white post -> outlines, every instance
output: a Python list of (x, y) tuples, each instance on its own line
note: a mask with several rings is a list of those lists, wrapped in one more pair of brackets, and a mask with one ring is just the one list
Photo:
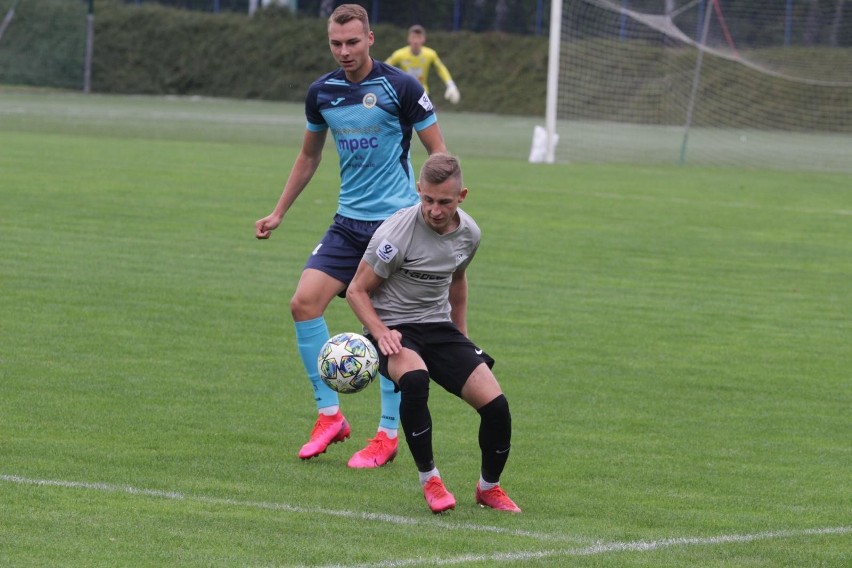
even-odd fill
[(551, 0), (548, 65), (545, 127), (547, 133), (545, 162), (550, 163), (555, 163), (555, 149), (558, 138), (556, 130), (558, 89), (561, 41), (562, 0)]
[(0, 24), (0, 39), (2, 39), (3, 35), (14, 17), (17, 4), (19, 0), (15, 0), (15, 1), (9, 9), (6, 14), (3, 20)]
[(703, 28), (697, 55), (689, 101), (688, 102), (687, 113), (679, 160), (679, 166), (685, 163), (688, 138), (693, 118), (694, 111), (703, 61), (703, 57), (712, 13), (713, 3), (717, 0), (707, 0), (707, 7), (704, 17)]

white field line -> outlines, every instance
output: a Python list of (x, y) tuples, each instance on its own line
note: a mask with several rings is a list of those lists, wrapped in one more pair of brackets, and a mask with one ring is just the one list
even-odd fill
[(393, 524), (439, 526), (443, 529), (501, 534), (523, 537), (541, 541), (571, 541), (585, 545), (577, 548), (520, 551), (482, 555), (466, 555), (451, 557), (415, 558), (391, 560), (377, 563), (345, 565), (333, 565), (334, 568), (401, 568), (420, 565), (458, 565), (476, 562), (500, 562), (523, 561), (550, 558), (589, 556), (618, 552), (645, 552), (680, 546), (707, 546), (742, 543), (764, 540), (852, 534), (852, 526), (829, 527), (810, 529), (769, 531), (746, 534), (723, 535), (706, 537), (681, 537), (647, 541), (603, 542), (575, 536), (541, 533), (468, 523), (453, 523), (432, 518), (428, 520), (387, 514), (382, 514), (289, 505), (285, 503), (259, 502), (187, 494), (171, 491), (147, 489), (124, 485), (60, 480), (33, 479), (14, 475), (0, 474), (0, 481), (22, 485), (88, 490), (208, 504), (289, 512), (299, 514), (324, 515)]
[(555, 550), (524, 551), (481, 555), (466, 555), (448, 558), (416, 558), (352, 565), (334, 565), (323, 568), (400, 568), (421, 565), (439, 566), (456, 565), (477, 562), (495, 562), (526, 561), (550, 558), (592, 556), (606, 553), (627, 552), (645, 552), (674, 547), (691, 546), (706, 546), (743, 543), (772, 539), (801, 538), (811, 536), (843, 535), (852, 533), (852, 526), (814, 529), (773, 531), (748, 534), (723, 535), (711, 537), (693, 537), (673, 538), (649, 541), (611, 542), (602, 542), (587, 547)]
[(14, 475), (0, 474), (0, 481), (22, 485), (99, 491), (180, 501), (195, 502), (213, 505), (287, 512), (299, 514), (322, 515), (398, 525), (415, 525), (436, 526), (444, 529), (499, 534), (529, 538), (541, 541), (559, 541), (586, 544), (593, 540), (563, 535), (542, 533), (471, 523), (453, 523), (437, 517), (414, 518), (397, 515), (299, 506), (282, 503), (249, 501), (199, 495), (194, 495), (171, 491), (139, 488), (131, 486), (102, 483), (58, 480), (33, 479)]

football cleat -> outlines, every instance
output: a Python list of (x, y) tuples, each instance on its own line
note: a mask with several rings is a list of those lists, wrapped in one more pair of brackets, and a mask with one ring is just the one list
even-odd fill
[(482, 490), (477, 483), (475, 497), (477, 503), (484, 507), (489, 507), (496, 510), (506, 511), (520, 513), (521, 509), (509, 497), (502, 488), (498, 485), (488, 490)]
[(368, 441), (367, 446), (353, 455), (347, 464), (351, 468), (377, 468), (393, 461), (398, 452), (398, 438), (389, 438), (385, 432), (378, 432), (376, 436)]
[(350, 437), (351, 429), (349, 424), (340, 411), (337, 414), (332, 416), (320, 415), (317, 420), (311, 433), (310, 441), (301, 447), (298, 456), (302, 459), (310, 459), (326, 452), (328, 446), (333, 443), (341, 442)]
[(432, 512), (437, 514), (454, 508), (456, 503), (454, 496), (446, 489), (440, 477), (432, 476), (423, 487), (424, 496)]

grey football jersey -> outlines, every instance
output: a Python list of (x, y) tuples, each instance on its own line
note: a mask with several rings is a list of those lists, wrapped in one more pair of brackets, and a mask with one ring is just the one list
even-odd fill
[(479, 228), (471, 217), (459, 208), (460, 224), (456, 230), (442, 236), (430, 228), (422, 218), (420, 204), (399, 211), (385, 221), (376, 231), (364, 255), (364, 259), (385, 282), (373, 293), (372, 302), (377, 313), (385, 324), (416, 323), (450, 321), (449, 287), (453, 272), (468, 267), (480, 243), (481, 233)]

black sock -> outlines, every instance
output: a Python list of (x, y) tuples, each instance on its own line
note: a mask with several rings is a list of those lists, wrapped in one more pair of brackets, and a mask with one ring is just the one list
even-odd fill
[(511, 443), (511, 418), (507, 398), (502, 394), (477, 410), (481, 418), (479, 434), (479, 443), (482, 453), (481, 476), (487, 483), (498, 483), (508, 458)]
[(401, 400), (399, 414), (406, 440), (419, 472), (428, 472), (434, 468), (434, 463), (432, 443), (432, 421), (428, 406), (429, 384), (429, 375), (427, 371), (421, 369), (406, 373), (400, 377), (398, 382), (401, 393)]

